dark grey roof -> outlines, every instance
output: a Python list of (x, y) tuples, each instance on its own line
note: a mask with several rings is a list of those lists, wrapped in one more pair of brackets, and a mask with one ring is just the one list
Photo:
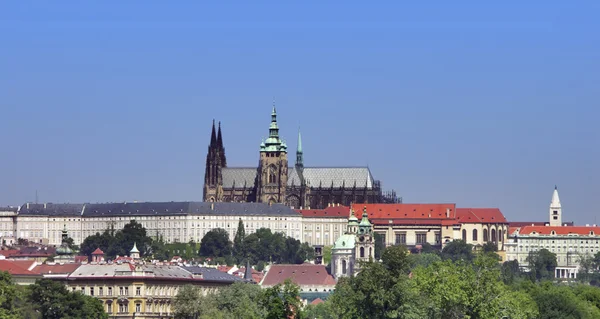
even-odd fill
[(242, 215), (271, 216), (288, 216), (297, 217), (302, 215), (289, 207), (282, 204), (275, 204), (271, 205), (264, 203), (232, 203), (220, 202), (216, 203), (204, 202), (190, 202), (190, 213), (202, 215)]
[(86, 216), (124, 216), (163, 215), (167, 214), (180, 215), (184, 215), (188, 213), (189, 209), (189, 202), (130, 202), (125, 203), (110, 203), (90, 204), (86, 204), (83, 213)]
[[(353, 187), (355, 183), (357, 188), (373, 188), (374, 180), (368, 167), (305, 167), (303, 171), (303, 175), (310, 187), (317, 187), (321, 184), (323, 188), (328, 188), (332, 186), (337, 187), (344, 185), (349, 188)], [(222, 168), (223, 187), (227, 189), (232, 188), (234, 183), (237, 188), (242, 188), (246, 182), (246, 187), (250, 188), (254, 186), (257, 172), (257, 168), (236, 167)], [(294, 167), (288, 167), (288, 178), (287, 185), (290, 186), (294, 185), (299, 186), (301, 183), (298, 173)]]
[(84, 204), (52, 204), (54, 203), (38, 204), (27, 203), (22, 206), (18, 212), (19, 215), (34, 215), (47, 216), (80, 216), (83, 210)]
[(18, 207), (10, 206), (6, 206), (4, 207), (0, 207), (0, 211), (3, 212), (16, 212), (18, 211)]
[(257, 168), (240, 167), (222, 168), (223, 188), (232, 188), (235, 182), (235, 188), (243, 188), (245, 184), (247, 188), (253, 188), (255, 184), (255, 181), (257, 173)]
[(239, 277), (232, 275), (228, 274), (217, 269), (204, 267), (194, 266), (188, 267), (181, 267), (194, 275), (202, 274), (202, 278), (205, 280), (216, 281), (226, 282), (230, 282), (243, 281), (243, 279)]
[[(368, 167), (305, 167), (303, 170), (303, 175), (309, 186), (315, 188), (320, 186), (321, 184), (323, 188), (336, 187), (340, 187), (343, 185), (348, 188), (352, 188), (356, 182), (356, 188), (364, 188), (366, 184), (367, 188), (373, 188), (374, 180)], [(289, 168), (288, 186), (295, 185), (300, 185), (300, 180), (297, 171), (293, 168)]]

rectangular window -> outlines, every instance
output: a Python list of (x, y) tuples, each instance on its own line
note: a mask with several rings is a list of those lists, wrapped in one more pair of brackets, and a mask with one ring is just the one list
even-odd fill
[(440, 244), (441, 242), (441, 234), (439, 233), (435, 233), (435, 240), (436, 244)]
[(137, 303), (136, 303), (135, 307), (135, 311), (136, 313), (140, 313), (141, 311), (141, 304)]
[(94, 287), (90, 287), (90, 296), (94, 296)]
[(103, 294), (103, 287), (99, 287), (99, 294), (97, 295), (102, 296)]
[(141, 296), (141, 287), (136, 287), (136, 296)]
[(108, 287), (108, 296), (112, 296), (112, 287)]
[(119, 287), (119, 295), (123, 295), (124, 293), (124, 287)]
[(423, 234), (416, 234), (416, 242), (417, 244), (421, 244), (426, 243), (427, 239), (426, 236), (427, 234), (425, 233)]
[(398, 245), (402, 244), (402, 245), (406, 244), (406, 233), (396, 233), (395, 236), (395, 244)]

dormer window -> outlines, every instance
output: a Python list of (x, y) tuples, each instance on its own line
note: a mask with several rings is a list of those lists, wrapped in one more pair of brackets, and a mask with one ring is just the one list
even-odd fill
[(551, 232), (551, 236), (552, 234), (553, 236), (557, 234), (556, 233), (553, 229)]
[(594, 231), (590, 231), (590, 236), (594, 236), (594, 234), (595, 236)]

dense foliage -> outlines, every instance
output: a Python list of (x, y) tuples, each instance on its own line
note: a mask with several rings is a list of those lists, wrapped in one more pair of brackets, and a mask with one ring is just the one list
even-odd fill
[(135, 243), (136, 244), (141, 256), (145, 256), (152, 255), (153, 251), (153, 239), (146, 234), (146, 230), (141, 224), (132, 219), (122, 230), (115, 231), (112, 227), (106, 230), (101, 235), (100, 233), (87, 237), (80, 246), (80, 253), (89, 257), (96, 248), (100, 248), (104, 252), (106, 257), (112, 259), (118, 256), (128, 256)]
[(218, 261), (224, 261), (229, 264), (235, 263), (240, 264), (245, 264), (247, 260), (253, 265), (268, 263), (285, 263), (298, 264), (308, 260), (314, 259), (314, 249), (307, 243), (301, 243), (300, 241), (278, 232), (274, 233), (269, 228), (262, 228), (251, 234), (245, 235), (243, 222), (240, 220), (235, 238), (233, 243), (231, 242), (227, 231), (221, 228), (217, 228), (210, 231), (203, 237), (200, 246), (200, 256), (205, 257), (217, 258)]
[(218, 293), (203, 296), (198, 288), (190, 285), (183, 287), (175, 298), (173, 308), (177, 319), (206, 319), (210, 318), (221, 319), (229, 318), (256, 319), (302, 318), (301, 304), (299, 298), (299, 287), (288, 281), (283, 284), (266, 289), (261, 289), (258, 285), (243, 283), (236, 283), (227, 287), (223, 287)]
[(82, 318), (101, 319), (108, 318), (108, 315), (104, 312), (102, 304), (98, 299), (75, 292), (69, 292), (62, 283), (46, 279), (38, 280), (35, 284), (28, 286), (18, 286), (12, 283), (10, 274), (6, 272), (0, 272), (0, 318), (5, 319), (69, 319)]

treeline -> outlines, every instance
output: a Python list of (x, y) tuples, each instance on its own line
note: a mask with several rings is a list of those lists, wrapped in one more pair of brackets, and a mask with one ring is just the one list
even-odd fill
[(173, 301), (173, 307), (175, 318), (182, 319), (227, 319), (232, 318), (265, 319), (295, 318), (296, 315), (303, 314), (301, 307), (301, 302), (299, 298), (299, 287), (288, 281), (284, 284), (261, 290), (259, 285), (243, 283), (236, 283), (220, 289), (219, 293), (203, 295), (198, 287), (190, 285), (182, 287)]
[(108, 317), (103, 308), (102, 302), (95, 298), (76, 292), (70, 292), (62, 283), (53, 281), (49, 279), (43, 279), (37, 280), (35, 284), (27, 286), (20, 286), (16, 285), (12, 282), (11, 275), (7, 272), (0, 272), (0, 318), (5, 319), (65, 319), (86, 318), (103, 319)]
[(210, 263), (231, 265), (235, 264), (242, 265), (248, 261), (260, 270), (268, 263), (301, 263), (307, 260), (314, 259), (314, 251), (307, 243), (303, 243), (282, 233), (273, 233), (269, 228), (262, 228), (251, 234), (246, 235), (243, 223), (240, 219), (234, 242), (229, 239), (229, 235), (226, 230), (219, 228), (214, 229), (206, 233), (199, 244), (193, 241), (186, 243), (165, 243), (162, 237), (154, 238), (148, 236), (145, 228), (135, 220), (131, 220), (122, 230), (116, 230), (112, 227), (107, 229), (103, 232), (87, 237), (80, 246), (80, 254), (90, 256), (93, 251), (99, 248), (104, 252), (106, 258), (113, 259), (117, 256), (128, 256), (135, 242), (142, 258), (162, 260), (169, 260), (174, 256), (179, 256), (186, 260), (210, 261)]
[(242, 220), (240, 219), (235, 237), (233, 242), (230, 241), (228, 232), (226, 230), (219, 228), (211, 230), (202, 238), (200, 246), (200, 256), (213, 258), (218, 262), (222, 264), (236, 264), (240, 265), (245, 264), (247, 260), (252, 265), (257, 265), (258, 270), (262, 270), (264, 264), (272, 262), (281, 264), (286, 263), (298, 264), (308, 260), (314, 259), (314, 249), (307, 243), (301, 243), (300, 241), (279, 232), (273, 233), (269, 228), (263, 228), (259, 229), (254, 233), (246, 235), (244, 226)]
[[(575, 282), (564, 284), (553, 281), (553, 272), (556, 265), (556, 257), (547, 250), (532, 252), (528, 259), (532, 266), (530, 272), (522, 272), (516, 261), (500, 263), (494, 244), (484, 245), (479, 251), (473, 251), (473, 247), (463, 241), (453, 241), (440, 252), (426, 245), (419, 252), (411, 253), (403, 246), (394, 246), (384, 249), (381, 254), (381, 262), (375, 261), (366, 262), (357, 276), (339, 280), (333, 293), (321, 304), (301, 307), (296, 303), (300, 296), (298, 287), (290, 283), (262, 292), (256, 285), (238, 284), (224, 289), (215, 295), (201, 296), (189, 292), (191, 288), (181, 291), (175, 302), (176, 318), (318, 318), (322, 319), (385, 318), (443, 318), (447, 319), (470, 318), (488, 319), (499, 318), (527, 319), (542, 318), (573, 319), (600, 318), (600, 289), (587, 283)], [(294, 309), (289, 312), (281, 312), (286, 309)], [(271, 312), (270, 307), (277, 310)]]

